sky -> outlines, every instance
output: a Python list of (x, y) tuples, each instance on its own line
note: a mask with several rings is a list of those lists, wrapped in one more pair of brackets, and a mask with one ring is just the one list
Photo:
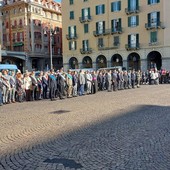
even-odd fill
[(61, 0), (55, 0), (56, 2), (60, 2), (61, 4)]

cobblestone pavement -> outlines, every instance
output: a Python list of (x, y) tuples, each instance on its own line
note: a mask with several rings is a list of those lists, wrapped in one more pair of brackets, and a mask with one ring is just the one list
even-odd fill
[(143, 86), (138, 89), (125, 90), (116, 92), (100, 92), (96, 94), (63, 100), (51, 101), (47, 100), (43, 101), (19, 103), (4, 106), (0, 108), (0, 170), (91, 170), (170, 170), (170, 85), (159, 85), (157, 86)]

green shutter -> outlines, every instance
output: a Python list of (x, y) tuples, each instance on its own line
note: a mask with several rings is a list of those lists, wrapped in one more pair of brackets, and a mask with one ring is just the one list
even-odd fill
[(74, 26), (74, 34), (76, 38), (76, 26)]
[(136, 26), (140, 25), (139, 24), (139, 15), (137, 15), (136, 18)]
[(151, 25), (151, 14), (149, 12), (148, 17), (148, 27), (152, 26)]
[(121, 29), (122, 26), (121, 25), (122, 21), (121, 23), (121, 18), (119, 18), (119, 22), (118, 29)]
[(69, 41), (69, 50), (71, 50), (71, 41)]
[(84, 9), (81, 10), (82, 14), (82, 16), (81, 14), (83, 20), (84, 16)]
[(96, 6), (96, 15), (98, 15), (98, 6)]
[(157, 12), (157, 24), (159, 24), (160, 20), (160, 12)]
[(84, 24), (84, 33), (88, 33), (88, 24)]
[(113, 8), (114, 5), (114, 2), (112, 2), (111, 5), (111, 12), (115, 11), (114, 10), (114, 6)]
[(114, 28), (114, 20), (111, 20), (111, 28), (113, 32), (114, 30), (113, 31)]
[(136, 0), (136, 9), (138, 9), (139, 5), (139, 0)]
[(105, 34), (105, 21), (103, 21), (103, 31)]
[(90, 19), (90, 8), (88, 8), (88, 16)]
[(128, 35), (128, 46), (130, 46), (131, 42), (131, 35)]
[(121, 1), (118, 2), (119, 6), (119, 12), (121, 9)]
[(68, 34), (70, 38), (71, 32), (71, 27), (69, 25), (68, 30)]
[(161, 0), (157, 0), (157, 3), (161, 2), (159, 1)]
[(152, 4), (151, 3), (151, 2), (152, 1), (148, 0), (148, 5)]
[(105, 11), (105, 5), (103, 3), (102, 8), (102, 12), (104, 15)]
[(89, 48), (89, 40), (85, 41), (87, 42), (87, 48)]
[(130, 0), (128, 0), (128, 9), (130, 9)]
[(98, 22), (96, 22), (96, 32), (98, 35)]
[(131, 27), (131, 17), (128, 17), (128, 27)]
[(136, 34), (136, 44), (139, 44), (139, 34)]

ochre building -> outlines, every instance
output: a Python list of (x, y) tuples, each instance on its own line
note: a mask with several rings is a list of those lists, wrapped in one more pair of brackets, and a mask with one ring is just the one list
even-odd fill
[(170, 0), (63, 0), (62, 3), (63, 14), (62, 12), (63, 44), (63, 60), (65, 69), (72, 68), (72, 69), (79, 68), (93, 68), (95, 69), (108, 67), (121, 66), (126, 67), (126, 69), (145, 70), (153, 68), (161, 69), (162, 68), (170, 69), (170, 13), (169, 9), (170, 5)]
[(62, 25), (61, 4), (55, 2), (51, 0), (4, 0), (3, 8), (1, 6), (1, 24), (2, 50), (2, 63), (6, 63), (15, 64), (23, 71), (27, 69), (30, 70), (34, 69), (37, 70), (47, 70), (51, 67), (50, 63), (50, 59), (52, 59), (53, 68), (58, 69), (62, 66)]

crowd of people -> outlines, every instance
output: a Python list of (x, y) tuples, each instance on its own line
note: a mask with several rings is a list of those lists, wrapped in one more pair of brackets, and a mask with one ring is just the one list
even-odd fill
[(18, 69), (18, 72), (13, 71), (3, 70), (0, 74), (0, 106), (7, 104), (18, 102), (40, 100), (45, 99), (49, 99), (52, 101), (56, 100), (57, 98), (62, 99), (76, 97), (78, 96), (94, 94), (99, 91), (106, 91), (110, 92), (120, 90), (135, 88), (135, 87), (139, 88), (141, 84), (151, 84), (168, 83), (170, 75), (166, 70), (157, 71), (156, 69), (144, 72), (132, 70), (127, 71), (117, 70), (98, 70), (96, 73), (95, 71), (81, 70), (79, 72), (70, 70), (68, 72), (64, 72), (62, 67), (61, 69), (54, 72), (53, 69), (47, 72), (42, 71), (36, 76), (34, 71), (30, 72), (26, 71), (23, 75)]

